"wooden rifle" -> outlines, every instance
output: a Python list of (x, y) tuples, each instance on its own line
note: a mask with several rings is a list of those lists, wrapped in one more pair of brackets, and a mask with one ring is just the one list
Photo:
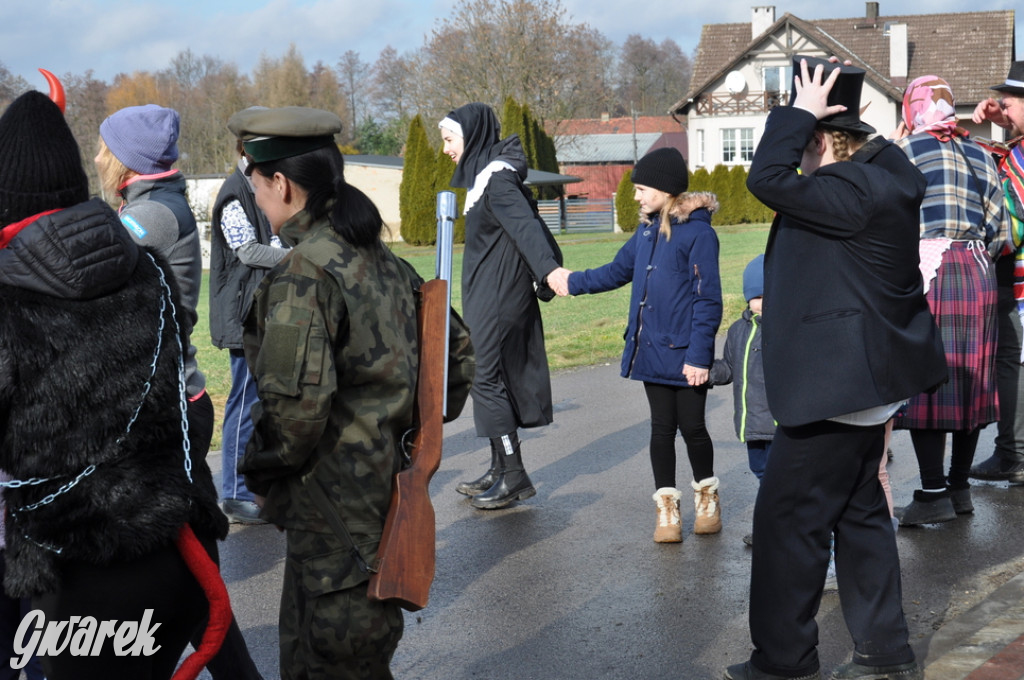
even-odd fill
[(429, 493), (429, 483), (439, 467), (442, 453), (443, 423), (446, 414), (452, 246), (455, 216), (455, 194), (449, 191), (441, 191), (437, 198), (437, 278), (424, 283), (419, 290), (421, 298), (418, 314), (419, 362), (415, 404), (414, 434), (407, 452), (403, 451), (403, 467), (394, 477), (391, 501), (377, 555), (376, 568), (369, 580), (369, 599), (379, 601), (392, 600), (408, 611), (417, 611), (426, 606), (435, 572), (436, 529), (434, 512)]

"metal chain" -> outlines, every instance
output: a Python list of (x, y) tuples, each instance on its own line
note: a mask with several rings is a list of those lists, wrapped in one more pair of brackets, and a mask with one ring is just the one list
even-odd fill
[[(189, 482), (193, 483), (191, 471), (192, 467), (187, 412), (187, 396), (181, 333), (171, 288), (162, 269), (150, 253), (146, 252), (158, 272), (164, 292), (160, 300), (159, 323), (156, 346), (150, 368), (150, 374), (143, 386), (142, 393), (123, 434), (118, 437), (118, 445), (126, 440), (143, 407), (151, 389), (161, 352), (166, 313), (169, 304), (175, 327), (175, 336), (179, 351), (177, 359), (178, 377), (179, 408), (181, 415), (181, 428), (183, 439), (184, 469)], [(90, 464), (72, 480), (62, 485), (56, 490), (34, 503), (19, 508), (13, 512), (29, 512), (51, 503), (59, 497), (73, 488), (97, 469), (97, 464)], [(32, 478), (21, 480), (0, 481), (0, 488), (18, 488), (38, 485), (64, 477)], [(59, 552), (61, 550), (48, 546), (42, 547)]]
[(96, 470), (97, 466), (94, 464), (90, 464), (71, 481), (64, 484), (54, 492), (49, 494), (42, 499), (29, 505), (18, 508), (16, 512), (28, 512), (53, 502), (56, 498), (65, 493), (78, 484), (81, 480), (90, 475)]
[[(161, 282), (165, 290), (166, 298), (171, 308), (171, 316), (175, 326), (175, 336), (179, 352), (177, 361), (178, 365), (179, 406), (181, 415), (181, 427), (183, 439), (184, 467), (189, 482), (193, 483), (192, 473), (191, 475), (192, 465), (189, 432), (189, 425), (187, 415), (187, 396), (184, 363), (184, 349), (181, 342), (181, 331), (170, 286), (167, 282), (163, 270), (156, 263), (155, 259), (147, 251), (147, 254), (153, 262), (159, 272)], [(163, 319), (161, 314), (161, 324)]]
[(50, 481), (52, 478), (31, 478), (24, 480), (14, 480), (0, 481), (0, 488), (20, 488), (26, 486), (32, 486), (41, 484)]

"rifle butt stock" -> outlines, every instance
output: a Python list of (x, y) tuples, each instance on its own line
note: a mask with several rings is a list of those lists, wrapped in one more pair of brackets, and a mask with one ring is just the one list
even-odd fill
[(410, 612), (426, 607), (435, 571), (436, 528), (434, 511), (429, 493), (429, 483), (439, 467), (442, 453), (445, 374), (447, 362), (447, 331), (449, 322), (448, 283), (441, 279), (434, 279), (421, 285), (421, 301), (418, 318), (420, 359), (415, 401), (415, 433), (409, 454), (410, 464), (395, 475), (389, 509), (385, 522), (376, 562), (376, 571), (370, 575), (368, 594), (371, 600), (391, 600)]

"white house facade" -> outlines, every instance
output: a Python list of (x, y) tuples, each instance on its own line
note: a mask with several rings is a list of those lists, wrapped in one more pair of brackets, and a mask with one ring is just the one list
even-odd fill
[[(689, 136), (690, 168), (749, 165), (762, 134), (769, 110), (789, 102), (794, 55), (827, 58), (834, 55), (866, 70), (861, 118), (886, 136), (900, 123), (903, 90), (910, 81), (924, 74), (946, 78), (953, 90), (962, 125), (978, 136), (1002, 140), (1003, 129), (990, 125), (974, 126), (969, 119), (975, 105), (990, 93), (986, 87), (1003, 82), (1015, 52), (1013, 10), (948, 15), (878, 16), (878, 2), (867, 2), (865, 17), (808, 21), (787, 14), (776, 20), (774, 6), (753, 6), (751, 23), (704, 25), (689, 93), (669, 111), (685, 123)], [(985, 50), (979, 49), (981, 42), (966, 39), (985, 35)]]

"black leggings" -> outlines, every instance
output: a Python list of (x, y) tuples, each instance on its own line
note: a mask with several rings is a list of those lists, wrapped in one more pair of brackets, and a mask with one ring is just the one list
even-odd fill
[(682, 434), (695, 482), (714, 476), (713, 457), (713, 445), (705, 423), (707, 387), (680, 387), (644, 382), (651, 413), (650, 455), (656, 489), (666, 487), (676, 487), (676, 464), (675, 441), (677, 431)]
[(956, 431), (952, 433), (952, 450), (948, 481), (944, 471), (944, 460), (946, 437), (947, 432), (939, 430), (929, 430), (911, 429), (910, 434), (918, 462), (923, 489), (940, 489), (948, 486), (953, 489), (961, 489), (969, 487), (968, 475), (974, 459), (981, 428), (977, 428), (972, 431)]

